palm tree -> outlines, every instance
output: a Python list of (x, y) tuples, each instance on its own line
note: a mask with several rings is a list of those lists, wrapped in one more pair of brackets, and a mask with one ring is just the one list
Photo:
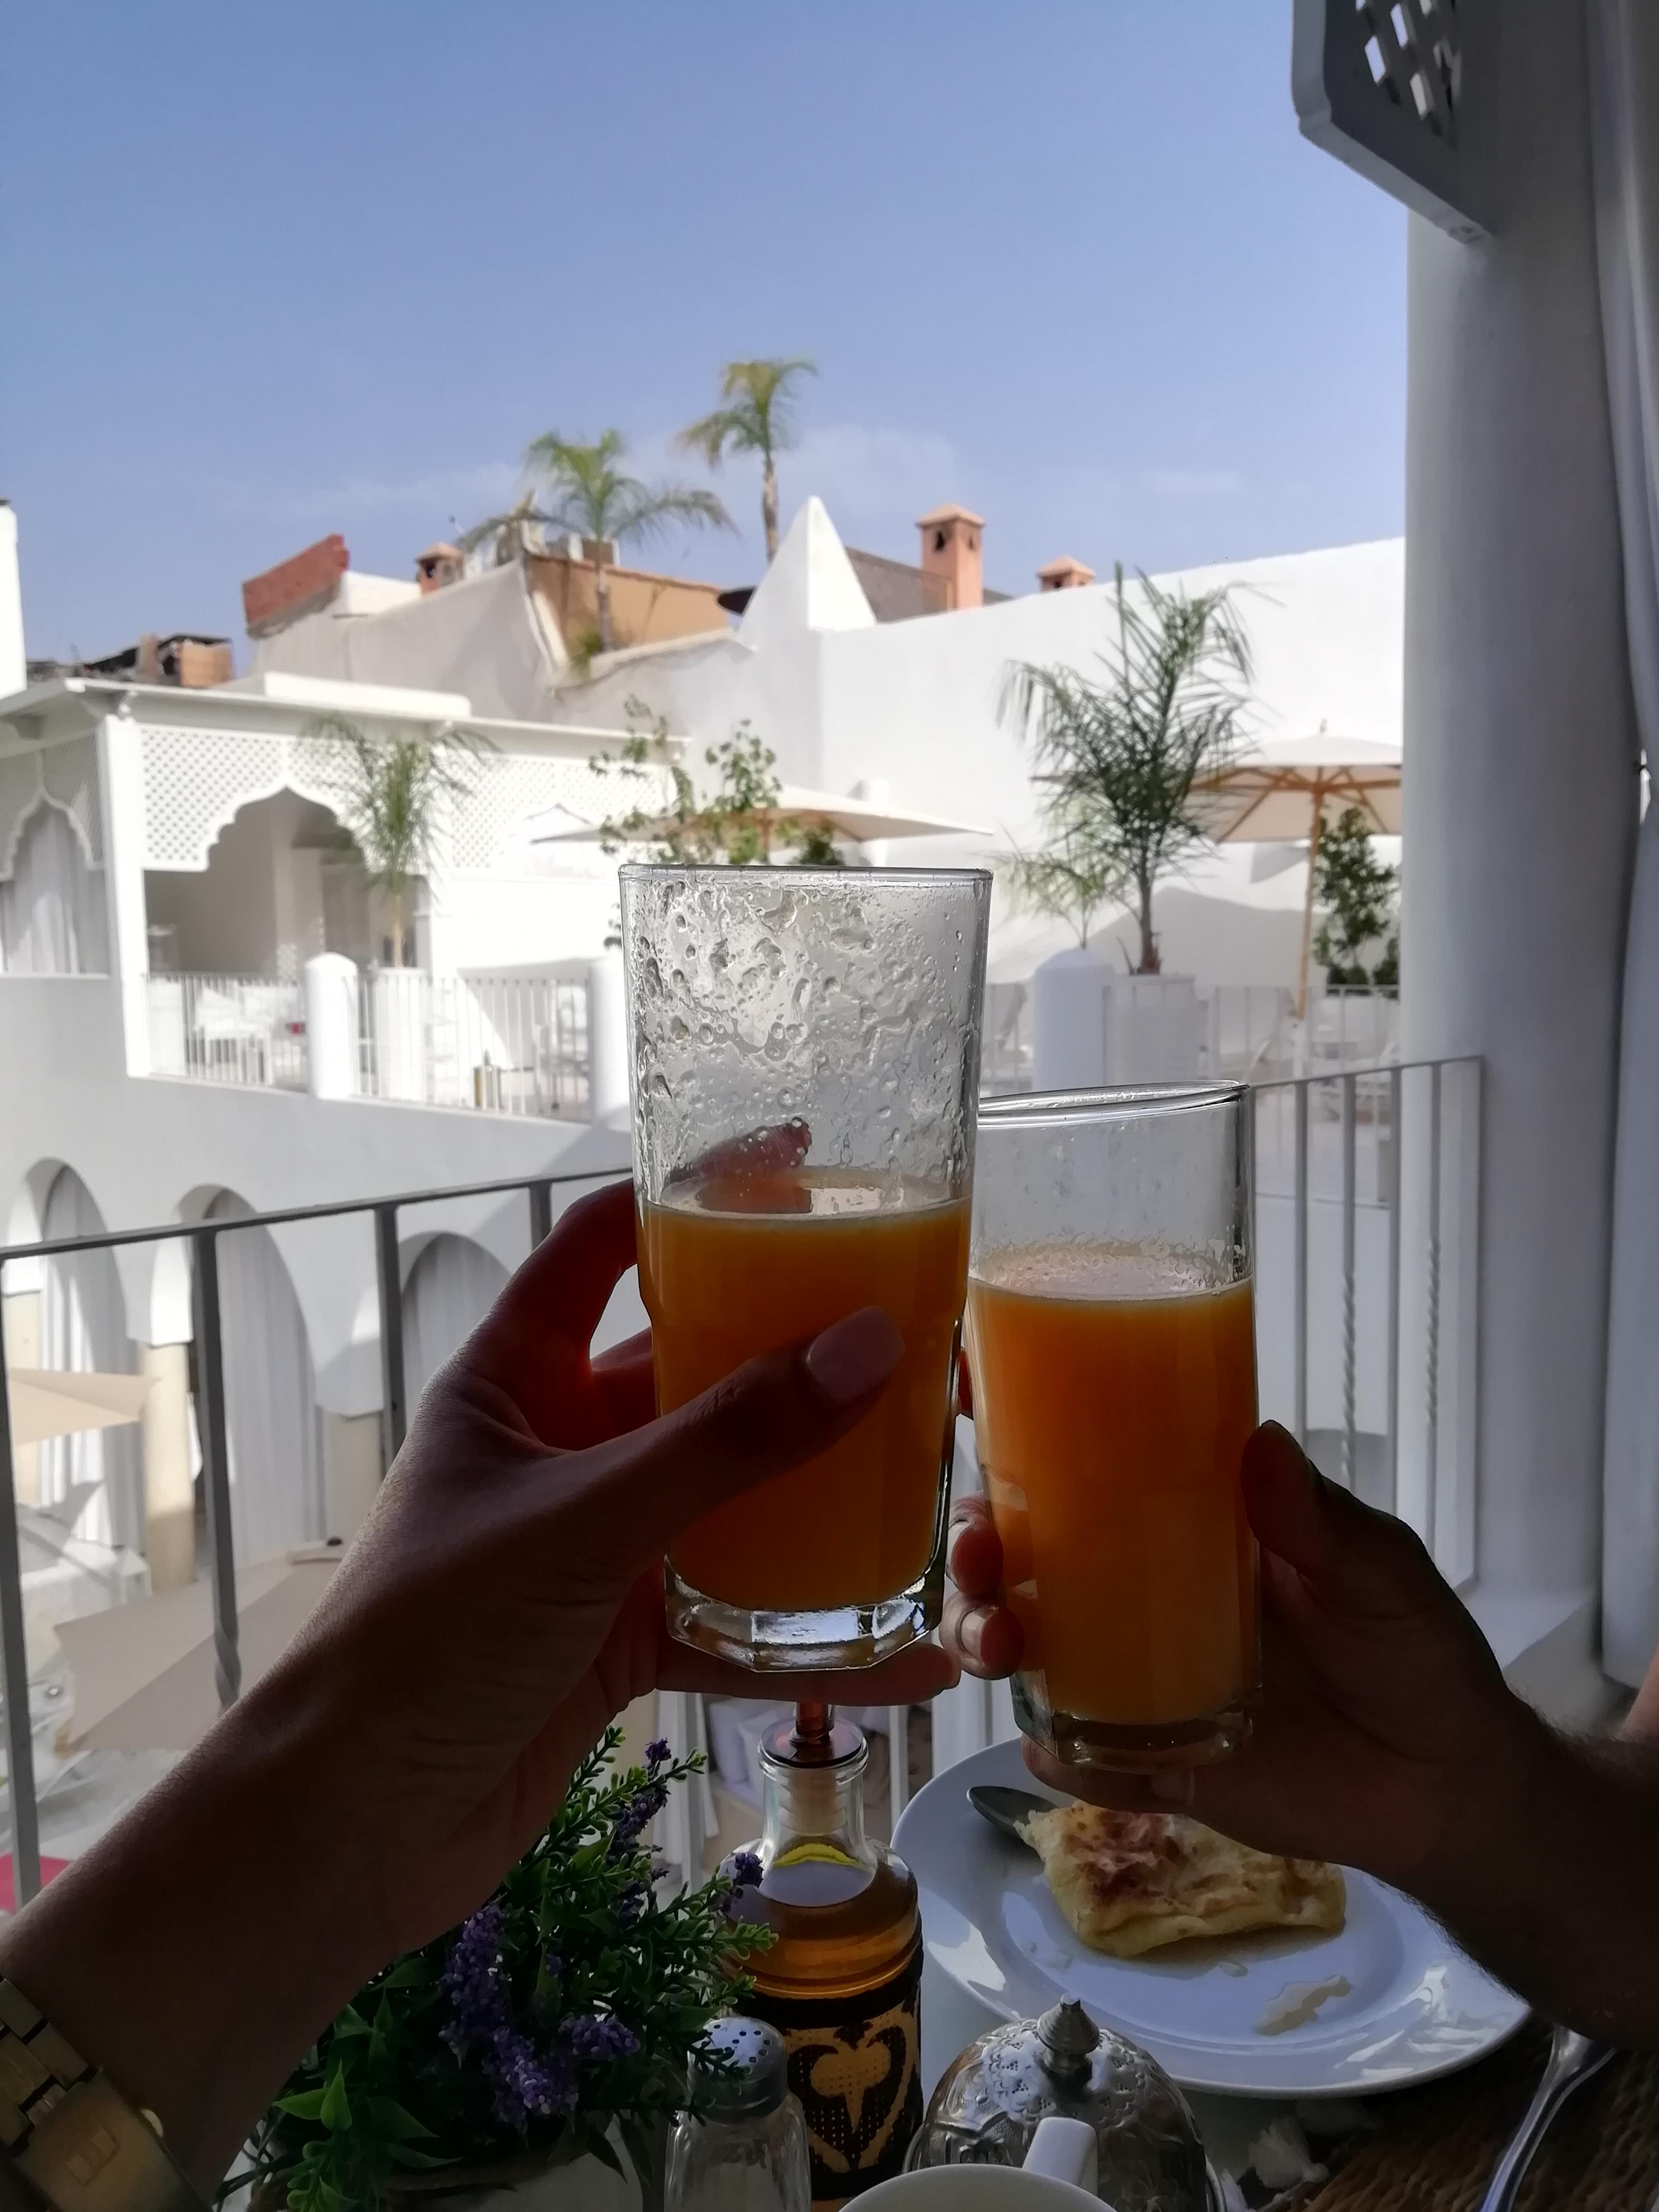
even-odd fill
[(1121, 564), (1116, 568), (1116, 650), (1102, 657), (1105, 680), (1095, 683), (1068, 665), (1010, 665), (1001, 703), (1004, 718), (1030, 734), (1047, 814), (1061, 859), (1075, 865), (1089, 846), (1103, 871), (1119, 872), (1133, 893), (1141, 937), (1138, 973), (1158, 973), (1160, 963), (1153, 922), (1153, 894), (1159, 874), (1182, 863), (1208, 841), (1192, 793), (1195, 782), (1224, 765), (1237, 746), (1253, 672), (1249, 638), (1225, 587), (1194, 594), (1163, 589), (1141, 574), (1138, 600), (1127, 598)]
[(314, 719), (307, 732), (332, 747), (340, 787), (340, 817), (357, 848), (368, 883), (385, 896), (391, 908), (394, 966), (405, 965), (410, 898), (416, 881), (427, 869), (440, 811), (446, 802), (463, 797), (471, 787), (477, 755), (485, 741), (477, 733), (453, 727), (428, 737), (374, 739), (349, 716), (329, 714)]
[(533, 440), (526, 453), (526, 468), (544, 487), (545, 503), (480, 526), (473, 537), (509, 519), (534, 520), (560, 534), (574, 534), (592, 544), (595, 575), (596, 611), (601, 650), (611, 651), (615, 645), (606, 547), (656, 538), (677, 520), (695, 526), (734, 527), (726, 508), (712, 490), (663, 483), (651, 486), (622, 471), (628, 447), (621, 432), (607, 429), (595, 444), (582, 444), (550, 431)]
[(762, 505), (768, 560), (775, 558), (778, 542), (778, 486), (775, 456), (796, 444), (792, 386), (802, 376), (818, 374), (810, 358), (730, 361), (722, 370), (721, 395), (726, 404), (679, 433), (677, 443), (701, 453), (711, 466), (719, 466), (727, 452), (759, 453), (763, 462)]

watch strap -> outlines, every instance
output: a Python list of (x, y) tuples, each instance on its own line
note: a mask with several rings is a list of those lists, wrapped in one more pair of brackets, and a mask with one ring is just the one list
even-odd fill
[(158, 2121), (134, 2111), (105, 2075), (93, 2068), (15, 1984), (0, 1978), (0, 2205), (43, 2202), (58, 2212), (202, 2212), (201, 2198), (164, 2148)]

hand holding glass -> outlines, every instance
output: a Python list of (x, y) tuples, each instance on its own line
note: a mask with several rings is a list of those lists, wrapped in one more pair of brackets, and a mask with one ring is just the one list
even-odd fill
[(968, 1315), (977, 1444), (991, 1512), (1003, 1547), (1005, 1595), (1025, 1636), (1012, 1693), (1021, 1731), (1072, 1764), (1139, 1771), (1205, 1763), (1242, 1748), (1258, 1686), (1257, 1560), (1239, 1484), (1243, 1449), (1257, 1421), (1250, 1246), (1250, 1114), (1243, 1086), (997, 1099), (981, 1109)]
[(641, 1292), (652, 1321), (659, 1407), (670, 1411), (757, 1354), (804, 1339), (862, 1305), (880, 1305), (904, 1339), (904, 1358), (873, 1412), (830, 1452), (697, 1522), (672, 1548), (667, 1576), (669, 1626), (679, 1639), (765, 1670), (870, 1664), (929, 1632), (939, 1618), (957, 1343), (964, 1291), (989, 877), (979, 872), (627, 867), (623, 878)]

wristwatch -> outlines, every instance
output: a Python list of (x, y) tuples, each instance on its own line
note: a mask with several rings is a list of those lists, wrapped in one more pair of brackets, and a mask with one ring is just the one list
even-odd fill
[(20, 1990), (0, 1978), (0, 2212), (204, 2212), (202, 2200), (162, 2145), (159, 2120), (129, 2106), (104, 2075), (88, 2064)]

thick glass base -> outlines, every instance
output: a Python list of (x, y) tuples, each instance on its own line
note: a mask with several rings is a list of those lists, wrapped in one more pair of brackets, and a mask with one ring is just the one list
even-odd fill
[(1243, 1697), (1214, 1712), (1181, 1721), (1139, 1724), (1101, 1721), (1053, 1710), (1048, 1701), (1042, 1676), (1016, 1674), (1012, 1684), (1013, 1710), (1021, 1733), (1070, 1766), (1139, 1775), (1197, 1767), (1233, 1757), (1246, 1747), (1252, 1729), (1252, 1706)]
[(916, 1582), (894, 1597), (849, 1607), (796, 1612), (752, 1610), (734, 1606), (695, 1589), (678, 1575), (671, 1563), (666, 1569), (666, 1614), (670, 1633), (679, 1642), (763, 1674), (869, 1668), (927, 1637), (939, 1624), (942, 1608), (942, 1574), (934, 1565)]

